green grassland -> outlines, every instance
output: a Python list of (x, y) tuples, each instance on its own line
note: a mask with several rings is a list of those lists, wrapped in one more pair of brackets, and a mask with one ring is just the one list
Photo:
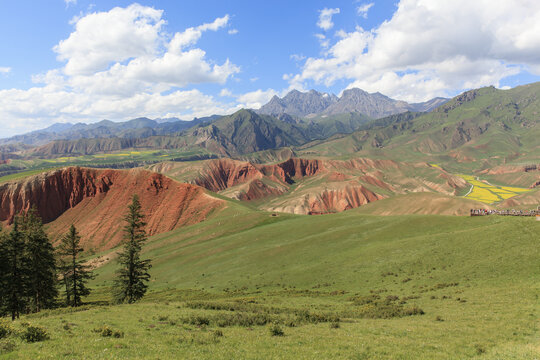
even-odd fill
[[(93, 285), (95, 293), (88, 299), (90, 303), (77, 311), (59, 309), (26, 316), (12, 325), (16, 331), (24, 331), (25, 322), (46, 328), (51, 339), (35, 343), (27, 343), (12, 335), (0, 341), (1, 358), (12, 359), (144, 359), (194, 358), (201, 359), (312, 359), (316, 358), (353, 359), (532, 359), (540, 357), (540, 341), (538, 329), (540, 277), (538, 237), (540, 226), (533, 218), (424, 216), (420, 215), (379, 217), (361, 214), (360, 209), (322, 216), (299, 216), (256, 211), (237, 202), (230, 202), (225, 210), (204, 222), (152, 237), (144, 250), (144, 256), (153, 259), (151, 290), (143, 302), (133, 305), (110, 306), (109, 288), (112, 282), (115, 266), (113, 261), (98, 269)], [(99, 254), (105, 259), (112, 254)]]
[[(41, 158), (37, 157), (22, 160), (20, 159), (13, 160), (9, 165), (0, 165), (0, 175), (4, 173), (9, 174), (0, 177), (0, 183), (13, 180), (18, 180), (30, 175), (38, 174), (48, 170), (69, 166), (98, 167), (102, 168), (107, 167), (114, 168), (133, 167), (165, 161), (171, 160), (178, 161), (185, 161), (192, 160), (197, 158), (214, 156), (204, 148), (186, 151), (184, 150), (154, 150), (130, 149), (117, 152), (102, 153), (64, 157), (48, 158)], [(14, 174), (9, 173), (12, 169), (16, 169)]]

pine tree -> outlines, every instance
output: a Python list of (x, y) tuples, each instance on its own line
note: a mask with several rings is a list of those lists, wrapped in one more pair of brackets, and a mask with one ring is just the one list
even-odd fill
[(9, 270), (9, 266), (7, 254), (7, 249), (8, 233), (4, 232), (0, 222), (0, 316), (5, 316), (7, 294), (6, 281), (7, 275)]
[(42, 220), (34, 206), (23, 216), (23, 220), (21, 225), (24, 241), (24, 257), (23, 261), (26, 274), (26, 295), (28, 296), (32, 310), (38, 313), (41, 309), (50, 308), (54, 306), (58, 293), (56, 285), (56, 263), (54, 253), (54, 249), (48, 238), (44, 230)]
[(138, 196), (134, 195), (132, 199), (132, 203), (128, 206), (128, 212), (124, 219), (127, 223), (124, 229), (124, 246), (122, 251), (119, 255), (118, 261), (120, 265), (115, 282), (114, 292), (115, 300), (120, 303), (126, 302), (132, 303), (142, 298), (146, 292), (147, 288), (147, 283), (151, 277), (148, 271), (151, 267), (150, 260), (140, 260), (140, 254), (142, 246), (147, 239), (147, 235), (144, 229), (145, 225), (144, 218)]
[(92, 279), (93, 275), (88, 266), (83, 264), (78, 258), (83, 249), (80, 245), (81, 238), (78, 233), (74, 225), (71, 226), (67, 234), (62, 238), (61, 243), (58, 249), (58, 255), (61, 256), (59, 269), (62, 275), (63, 281), (65, 287), (66, 305), (76, 307), (82, 304), (81, 298), (90, 294), (90, 290), (87, 286), (88, 280)]
[(20, 218), (18, 215), (14, 220), (11, 230), (8, 235), (4, 233), (1, 235), (0, 248), (2, 255), (2, 264), (3, 270), (1, 275), (2, 305), (2, 314), (11, 314), (12, 320), (19, 318), (20, 313), (26, 309), (25, 284), (26, 283), (24, 267), (24, 236), (20, 229)]

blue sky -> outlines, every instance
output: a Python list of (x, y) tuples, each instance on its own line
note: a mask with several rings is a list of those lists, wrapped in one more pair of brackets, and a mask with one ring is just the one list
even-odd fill
[(532, 0), (492, 2), (485, 0), (471, 2), (462, 0), (338, 1), (138, 1), (49, 0), (45, 1), (20, 0), (15, 2), (0, 1), (0, 138), (41, 128), (56, 122), (94, 122), (102, 119), (123, 120), (139, 116), (158, 117), (176, 116), (185, 119), (217, 113), (230, 113), (242, 107), (259, 107), (276, 94), (281, 96), (291, 89), (308, 90), (312, 88), (338, 94), (346, 88), (356, 87), (412, 102), (425, 100), (437, 96), (451, 96), (470, 88), (491, 85), (504, 88), (540, 80), (540, 4)]

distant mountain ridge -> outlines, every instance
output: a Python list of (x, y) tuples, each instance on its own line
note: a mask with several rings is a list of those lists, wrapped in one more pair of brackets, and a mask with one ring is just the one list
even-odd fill
[(71, 140), (105, 138), (121, 138), (125, 139), (144, 138), (155, 136), (171, 135), (203, 123), (209, 123), (221, 116), (213, 114), (212, 116), (201, 118), (196, 118), (191, 121), (180, 120), (176, 118), (160, 119), (152, 120), (146, 117), (142, 117), (123, 122), (115, 122), (108, 120), (104, 120), (94, 123), (89, 124), (83, 123), (56, 123), (44, 129), (31, 132), (3, 139), (0, 139), (0, 145), (19, 143), (27, 145), (43, 145), (55, 140)]
[(363, 114), (375, 119), (409, 111), (416, 112), (428, 112), (450, 100), (445, 98), (435, 98), (425, 102), (410, 104), (406, 102), (392, 99), (380, 93), (369, 93), (363, 90), (356, 88), (344, 90), (340, 98), (333, 94), (323, 93), (312, 90), (308, 92), (301, 92), (297, 90), (293, 90), (282, 98), (275, 96), (266, 104), (260, 108), (257, 113), (278, 116), (285, 114), (301, 117), (311, 117), (319, 115), (336, 115), (355, 112)]

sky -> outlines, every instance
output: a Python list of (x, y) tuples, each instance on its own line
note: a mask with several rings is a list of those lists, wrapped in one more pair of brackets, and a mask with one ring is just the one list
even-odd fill
[(540, 80), (540, 3), (536, 0), (348, 0), (262, 1), (226, 0), (170, 1), (58, 0), (0, 0), (0, 138), (43, 128), (58, 122), (95, 122), (104, 119), (122, 121), (138, 117), (161, 118), (176, 117), (186, 120), (214, 114), (229, 114), (241, 108), (257, 108), (269, 101), (273, 95), (283, 96), (292, 89), (304, 91), (311, 89), (339, 94), (345, 89), (355, 87), (411, 102), (425, 101), (437, 96), (452, 97), (468, 89), (491, 85), (504, 89)]

